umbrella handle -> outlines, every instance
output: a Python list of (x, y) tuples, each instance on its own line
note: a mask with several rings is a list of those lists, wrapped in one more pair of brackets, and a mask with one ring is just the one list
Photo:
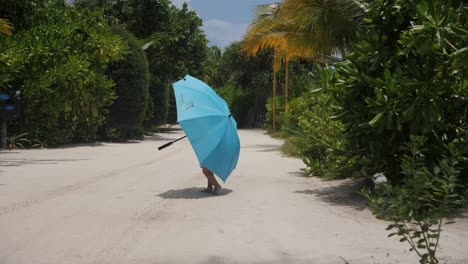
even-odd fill
[(186, 137), (187, 136), (183, 136), (183, 137), (177, 139), (173, 141), (167, 143), (163, 145), (158, 147), (158, 150), (161, 150), (167, 147), (180, 140)]

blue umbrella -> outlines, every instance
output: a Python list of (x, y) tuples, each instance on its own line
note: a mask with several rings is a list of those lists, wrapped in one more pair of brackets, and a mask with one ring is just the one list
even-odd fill
[[(225, 181), (236, 167), (238, 161), (240, 146), (239, 138), (237, 132), (237, 123), (231, 114), (225, 101), (220, 97), (205, 83), (189, 75), (187, 75), (182, 79), (172, 84), (175, 94), (177, 109), (177, 120), (184, 131), (186, 136), (189, 140), (201, 166), (208, 169)], [(173, 141), (159, 148), (163, 148), (176, 141)]]

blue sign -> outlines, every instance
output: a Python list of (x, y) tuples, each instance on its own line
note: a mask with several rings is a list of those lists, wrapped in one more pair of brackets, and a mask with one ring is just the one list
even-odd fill
[(10, 95), (6, 93), (0, 93), (0, 101), (6, 101), (10, 99)]

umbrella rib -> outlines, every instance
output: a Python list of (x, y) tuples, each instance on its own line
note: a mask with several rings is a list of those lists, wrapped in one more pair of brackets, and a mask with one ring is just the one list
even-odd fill
[(213, 97), (213, 95), (206, 93), (203, 92), (199, 90), (195, 89), (192, 87), (179, 84), (177, 85), (178, 87), (189, 89), (191, 91), (193, 91), (206, 96), (212, 100), (217, 106), (221, 107), (221, 109), (225, 108), (225, 105), (219, 105), (218, 100), (215, 99), (220, 99), (224, 101), (225, 103), (225, 100), (218, 95), (217, 94), (218, 98)]
[[(223, 137), (221, 137), (219, 138), (217, 143), (216, 143), (214, 148), (213, 149), (213, 150), (217, 148), (220, 144), (225, 134), (226, 130), (227, 130), (227, 126), (225, 126), (224, 129), (223, 134), (222, 132)], [(204, 161), (208, 158), (207, 156)]]
[[(195, 118), (191, 118), (184, 120), (177, 121), (180, 123), (183, 122), (192, 122), (197, 120), (198, 119), (203, 119), (206, 117), (210, 117), (210, 116), (203, 116), (201, 117)], [(220, 143), (223, 137), (219, 137), (214, 145), (214, 147), (210, 150), (214, 150)], [(227, 126), (223, 126), (223, 132), (220, 134), (224, 134), (226, 132)], [(199, 163), (204, 163), (206, 159), (209, 156), (206, 156), (203, 160), (198, 160), (201, 162)], [(222, 117), (225, 115), (211, 115), (212, 118), (213, 117)], [(189, 140), (191, 140), (193, 139), (189, 136), (188, 135)], [(182, 128), (184, 125), (185, 124), (181, 124)], [(227, 122), (222, 120), (221, 122)], [(196, 153), (195, 147), (194, 150)], [(198, 153), (197, 156), (198, 158)]]
[[(216, 149), (216, 147), (218, 147), (223, 137), (219, 137), (219, 138), (216, 144), (215, 143), (215, 147), (212, 149)], [(220, 134), (224, 135), (227, 129), (227, 126), (224, 126), (224, 129), (222, 133)]]
[[(231, 155), (231, 159), (229, 163), (229, 170), (231, 171), (235, 168), (231, 168), (233, 162), (234, 156), (235, 155)], [(229, 122), (228, 120), (230, 128), (232, 128), (233, 124), (232, 125), (231, 121), (229, 117)]]
[[(225, 132), (231, 128), (232, 130), (233, 126), (233, 123), (232, 125), (230, 118), (228, 121), (228, 126), (225, 126), (224, 131), (223, 135), (224, 134), (225, 136)], [(230, 158), (229, 167), (228, 171), (229, 171), (233, 172), (231, 171), (236, 167), (232, 168), (232, 164), (234, 159), (234, 155), (231, 155)], [(214, 149), (216, 149), (220, 143), (222, 139), (223, 138), (220, 138), (216, 145)]]

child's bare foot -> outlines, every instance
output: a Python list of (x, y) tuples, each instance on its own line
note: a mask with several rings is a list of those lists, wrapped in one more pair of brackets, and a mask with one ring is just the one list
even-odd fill
[(214, 186), (210, 185), (209, 186), (201, 191), (201, 192), (208, 193), (212, 193), (213, 191), (213, 187)]
[(219, 192), (222, 188), (222, 186), (218, 184), (217, 186), (216, 184), (212, 193), (216, 195), (220, 193)]

